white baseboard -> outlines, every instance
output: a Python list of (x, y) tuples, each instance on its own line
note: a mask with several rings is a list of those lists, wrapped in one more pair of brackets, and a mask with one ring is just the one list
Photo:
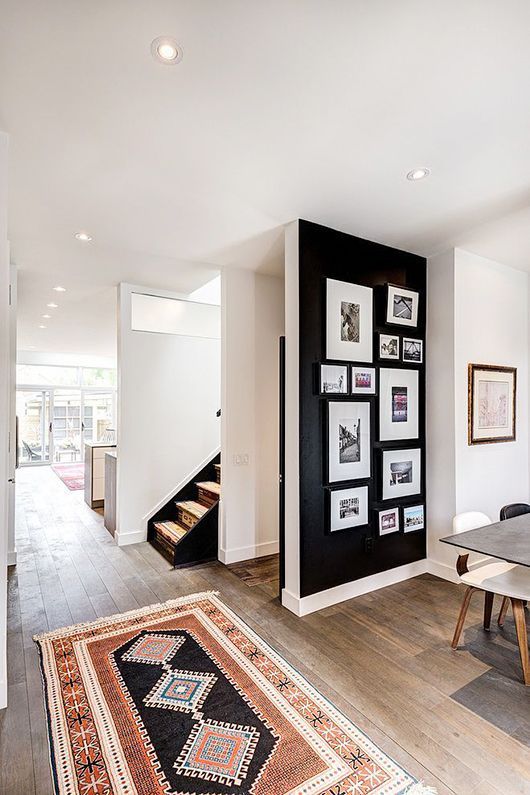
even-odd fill
[(285, 589), (282, 590), (282, 605), (298, 616), (303, 616), (341, 602), (423, 574), (428, 571), (428, 559), (418, 561), (348, 583), (302, 598), (297, 597)]
[(279, 541), (272, 541), (270, 542), (263, 542), (259, 544), (236, 548), (228, 549), (219, 548), (219, 559), (224, 565), (278, 553), (279, 549)]
[(459, 581), (459, 577), (454, 566), (453, 566), (430, 559), (427, 559), (427, 569), (428, 573), (451, 582), (458, 583)]
[(17, 563), (17, 553), (16, 549), (7, 552), (7, 565), (10, 566), (15, 566)]
[(122, 546), (134, 544), (143, 542), (147, 540), (147, 530), (136, 530), (138, 531), (122, 532), (116, 532), (115, 536), (115, 540), (118, 546)]
[(5, 679), (0, 679), (0, 710), (7, 707), (7, 683)]

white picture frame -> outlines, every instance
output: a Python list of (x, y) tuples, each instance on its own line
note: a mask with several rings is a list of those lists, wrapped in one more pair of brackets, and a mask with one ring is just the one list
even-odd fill
[(417, 364), (423, 364), (423, 340), (421, 339), (404, 337), (402, 340), (402, 358), (403, 362)]
[(400, 336), (393, 334), (389, 334), (379, 333), (379, 342), (378, 355), (379, 359), (395, 361), (399, 362), (400, 358)]
[(346, 395), (349, 393), (348, 388), (348, 365), (320, 364), (319, 387), (321, 395)]
[(420, 448), (413, 448), (409, 449), (389, 450), (383, 451), (382, 474), (382, 500), (395, 500), (403, 497), (416, 495), (421, 493), (421, 465), (422, 461)]
[(371, 410), (369, 402), (337, 401), (329, 401), (328, 406), (327, 444), (328, 458), (328, 483), (334, 483), (349, 480), (368, 479), (371, 475)]
[(352, 365), (350, 373), (350, 391), (352, 395), (357, 395), (361, 394), (372, 395), (376, 395), (376, 369), (372, 367), (365, 367), (357, 365)]
[(399, 507), (396, 507), (378, 511), (378, 532), (380, 537), (391, 534), (398, 533), (400, 530), (400, 514)]
[(368, 525), (368, 486), (362, 486), (349, 488), (329, 490), (329, 532), (333, 532)]
[(425, 528), (425, 507), (423, 503), (418, 505), (410, 506), (405, 506), (403, 509), (403, 532), (406, 533), (416, 532)]
[(416, 328), (418, 323), (419, 292), (394, 285), (388, 285), (387, 304), (387, 313), (386, 320), (387, 324), (399, 325)]
[(382, 368), (379, 373), (379, 441), (387, 441), (417, 439), (419, 435), (419, 375), (418, 370), (399, 368)]
[(351, 283), (326, 278), (326, 359), (362, 362), (373, 362), (373, 292), (372, 288)]

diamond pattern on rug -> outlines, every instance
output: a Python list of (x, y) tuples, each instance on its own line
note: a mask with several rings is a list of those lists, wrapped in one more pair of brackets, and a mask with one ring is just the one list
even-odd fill
[(229, 785), (241, 785), (247, 775), (249, 763), (252, 759), (260, 736), (258, 731), (251, 727), (225, 723), (208, 719), (195, 725), (181, 753), (174, 766), (180, 774), (201, 778)]
[(144, 702), (146, 706), (163, 708), (192, 713), (194, 718), (202, 718), (202, 714), (199, 710), (218, 678), (212, 673), (200, 673), (177, 670), (170, 670), (161, 677), (149, 694), (145, 697)]
[(185, 640), (183, 636), (171, 637), (166, 635), (146, 634), (138, 639), (123, 656), (123, 659), (128, 661), (142, 663), (161, 665), (167, 662), (183, 644)]

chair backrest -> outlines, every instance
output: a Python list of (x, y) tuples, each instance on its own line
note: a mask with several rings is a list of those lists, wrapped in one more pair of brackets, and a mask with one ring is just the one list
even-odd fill
[(481, 512), (471, 511), (458, 514), (453, 518), (453, 534), (455, 534), (492, 524), (491, 519), (485, 514)]
[(517, 516), (525, 514), (530, 513), (530, 505), (525, 503), (513, 503), (502, 507), (500, 511), (500, 520), (503, 521), (507, 519), (513, 518)]

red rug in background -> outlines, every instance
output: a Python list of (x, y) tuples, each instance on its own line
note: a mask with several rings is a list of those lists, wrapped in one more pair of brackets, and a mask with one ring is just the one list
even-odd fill
[(52, 465), (53, 470), (70, 491), (79, 490), (84, 489), (84, 463), (80, 462), (75, 463), (63, 463)]

